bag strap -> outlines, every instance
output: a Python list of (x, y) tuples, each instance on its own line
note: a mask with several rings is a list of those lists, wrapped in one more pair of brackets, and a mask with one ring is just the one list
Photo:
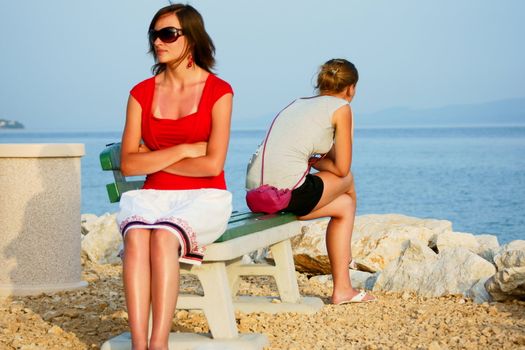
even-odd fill
[[(263, 178), (264, 174), (264, 164), (266, 145), (271, 131), (276, 120), (283, 111), (296, 101), (297, 100), (294, 100), (288, 105), (279, 112), (274, 118), (266, 135), (264, 142), (262, 155), (261, 174), (261, 181), (260, 185), (264, 184)], [(311, 167), (312, 166), (308, 165), (307, 169), (300, 179), (299, 180), (293, 187), (291, 190), (294, 190), (305, 177), (309, 172)]]

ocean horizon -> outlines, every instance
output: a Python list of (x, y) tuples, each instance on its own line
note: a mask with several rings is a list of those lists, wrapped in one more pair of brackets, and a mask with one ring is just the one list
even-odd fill
[[(465, 125), (461, 126), (417, 127), (368, 127), (356, 128), (352, 169), (355, 177), (358, 197), (358, 215), (394, 213), (417, 217), (450, 220), (455, 231), (497, 235), (501, 244), (516, 239), (525, 239), (525, 161), (525, 125)], [(65, 131), (23, 130), (0, 130), (0, 143), (84, 143), (86, 148), (86, 154), (82, 159), (82, 213), (100, 214), (117, 212), (119, 204), (109, 204), (104, 185), (113, 181), (112, 174), (101, 170), (98, 156), (107, 144), (120, 141), (121, 131), (96, 132), (92, 131)], [(233, 129), (225, 169), (228, 188), (233, 194), (235, 210), (248, 210), (244, 201), (244, 190), (245, 169), (250, 157), (264, 137), (265, 130), (238, 130)]]

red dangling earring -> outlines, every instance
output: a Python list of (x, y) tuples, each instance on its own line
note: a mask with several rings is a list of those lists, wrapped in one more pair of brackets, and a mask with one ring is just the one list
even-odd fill
[(188, 61), (186, 67), (188, 69), (192, 67), (193, 67), (194, 62), (192, 54), (190, 53), (188, 56)]

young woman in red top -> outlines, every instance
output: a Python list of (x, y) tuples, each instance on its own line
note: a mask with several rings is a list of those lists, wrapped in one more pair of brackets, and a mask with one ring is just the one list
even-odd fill
[[(169, 333), (177, 300), (179, 281), (179, 262), (199, 264), (202, 259), (205, 245), (214, 241), (225, 231), (231, 211), (231, 195), (226, 189), (223, 170), (228, 146), (233, 93), (230, 85), (210, 72), (214, 64), (214, 45), (205, 30), (201, 15), (190, 5), (173, 4), (158, 11), (152, 20), (149, 29), (150, 50), (156, 62), (153, 68), (154, 76), (138, 84), (131, 90), (127, 108), (126, 122), (122, 139), (121, 170), (126, 176), (147, 175), (143, 189), (124, 193), (121, 199), (117, 220), (124, 239), (123, 278), (133, 349), (168, 349)], [(148, 348), (148, 321), (151, 302), (153, 317), (152, 332)]]

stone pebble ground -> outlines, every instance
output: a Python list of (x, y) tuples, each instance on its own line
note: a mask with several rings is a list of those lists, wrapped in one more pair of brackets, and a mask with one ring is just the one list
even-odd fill
[[(308, 280), (306, 275), (297, 273), (302, 295), (321, 297), (326, 304), (318, 313), (311, 315), (288, 313), (273, 315), (261, 313), (235, 314), (240, 332), (251, 332), (264, 333), (269, 337), (270, 345), (267, 349), (406, 349), (525, 349), (525, 301), (484, 304), (478, 305), (460, 296), (450, 296), (438, 298), (422, 298), (409, 293), (374, 293), (380, 300), (375, 303), (334, 306), (329, 304), (331, 287)], [(127, 315), (124, 309), (121, 276), (121, 265), (97, 265), (85, 260), (83, 264), (83, 279), (89, 282), (89, 286), (83, 290), (28, 297), (10, 297), (0, 299), (0, 349), (19, 350), (64, 349), (98, 349), (105, 340), (127, 330)], [(201, 311), (176, 311), (172, 331), (189, 332), (209, 332), (206, 321)], [(256, 277), (242, 280), (240, 294), (277, 295), (275, 285), (270, 278)], [(187, 292), (201, 292), (197, 280), (190, 276), (183, 276), (183, 289)]]

